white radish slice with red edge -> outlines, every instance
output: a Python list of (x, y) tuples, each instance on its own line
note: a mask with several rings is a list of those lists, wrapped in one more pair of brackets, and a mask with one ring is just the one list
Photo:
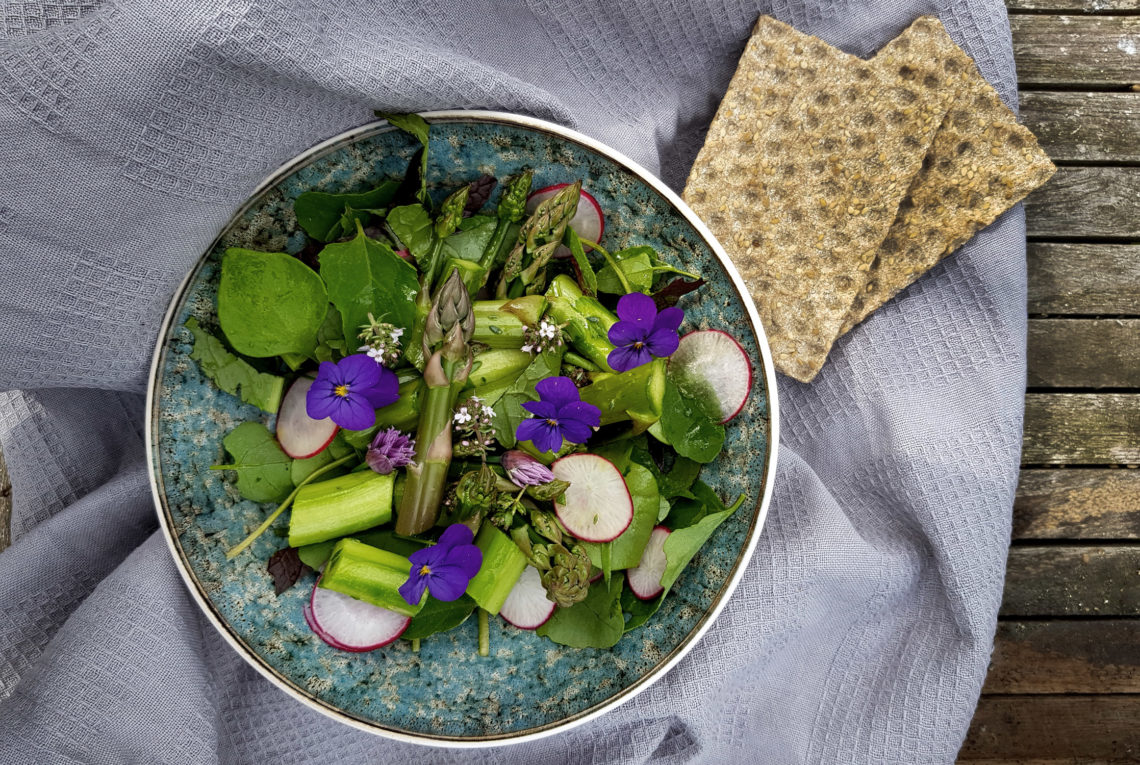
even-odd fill
[(545, 588), (542, 584), (539, 572), (532, 566), (528, 565), (508, 595), (498, 614), (508, 622), (521, 629), (531, 630), (536, 629), (549, 620), (557, 605), (548, 599)]
[(634, 511), (632, 498), (621, 472), (608, 460), (600, 456), (582, 453), (568, 455), (557, 460), (550, 467), (557, 479), (569, 482), (570, 486), (554, 504), (557, 516), (567, 531), (579, 539), (591, 542), (608, 542), (620, 535), (632, 522)]
[(378, 649), (396, 640), (410, 624), (411, 618), (348, 596), (341, 593), (315, 586), (310, 600), (308, 616), (312, 630), (328, 644), (339, 649), (352, 652), (364, 652)]
[[(604, 218), (601, 207), (595, 198), (583, 189), (576, 212), (569, 225), (580, 238), (597, 243), (601, 241), (604, 230)], [(528, 215), (534, 212), (540, 203), (552, 197), (569, 184), (563, 183), (554, 185), (532, 192), (527, 201), (526, 210)], [(560, 245), (555, 252), (555, 257), (568, 257), (572, 254), (564, 245)]]
[(664, 589), (661, 580), (666, 568), (667, 560), (664, 549), (664, 545), (671, 532), (663, 526), (656, 526), (652, 532), (637, 566), (627, 570), (627, 580), (634, 595), (641, 600), (649, 600), (659, 596)]
[(285, 394), (277, 414), (276, 431), (278, 442), (287, 455), (295, 459), (306, 459), (314, 456), (324, 450), (333, 440), (339, 428), (330, 418), (316, 420), (307, 415), (307, 393), (315, 378), (304, 376), (297, 379)]
[(332, 647), (342, 650), (349, 650), (343, 645), (334, 640), (325, 632), (319, 628), (312, 616), (312, 611), (309, 601), (303, 605), (303, 613), (305, 622), (314, 633), (324, 642)]
[(731, 420), (742, 410), (750, 393), (752, 382), (752, 365), (748, 356), (733, 336), (721, 330), (712, 329), (694, 331), (681, 338), (677, 349), (669, 358), (668, 365), (669, 373), (682, 380), (689, 378), (705, 385), (714, 395), (722, 416), (721, 424)]

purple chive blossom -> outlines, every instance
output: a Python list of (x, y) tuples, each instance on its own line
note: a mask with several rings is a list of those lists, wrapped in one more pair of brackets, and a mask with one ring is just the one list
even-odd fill
[(335, 364), (331, 362), (321, 362), (316, 378), (307, 392), (306, 401), (307, 414), (314, 419), (330, 418), (339, 426), (349, 430), (363, 430), (371, 427), (375, 421), (375, 410), (395, 402), (399, 398), (397, 377), (393, 372), (379, 365), (365, 354), (356, 354), (345, 357)]
[(411, 461), (414, 455), (415, 443), (408, 435), (395, 428), (389, 428), (380, 432), (376, 435), (366, 453), (366, 461), (370, 468), (377, 473), (384, 475), (389, 474), (398, 468), (407, 466)]
[(444, 531), (437, 544), (414, 552), (408, 557), (412, 564), (408, 580), (399, 587), (399, 592), (410, 605), (419, 604), (426, 588), (435, 599), (442, 601), (454, 601), (463, 595), (470, 581), (480, 570), (482, 563), (482, 552), (473, 542), (473, 533), (470, 528), (462, 524), (453, 524)]
[(678, 349), (679, 341), (677, 331), (683, 319), (683, 311), (675, 307), (666, 308), (659, 313), (652, 298), (642, 293), (631, 293), (620, 297), (617, 306), (618, 321), (609, 329), (608, 338), (615, 347), (606, 358), (609, 364), (616, 372), (624, 372), (650, 362), (653, 357), (663, 358), (669, 356)]
[(515, 450), (509, 450), (502, 455), (501, 463), (510, 481), (521, 488), (546, 484), (554, 480), (555, 476), (549, 468), (537, 460), (521, 451)]
[(585, 443), (600, 424), (600, 409), (594, 405), (581, 401), (578, 389), (568, 377), (547, 377), (536, 384), (536, 390), (540, 397), (539, 401), (524, 402), (521, 406), (536, 417), (521, 422), (516, 431), (516, 438), (521, 441), (530, 440), (540, 452), (555, 452), (562, 448), (563, 440), (578, 444)]

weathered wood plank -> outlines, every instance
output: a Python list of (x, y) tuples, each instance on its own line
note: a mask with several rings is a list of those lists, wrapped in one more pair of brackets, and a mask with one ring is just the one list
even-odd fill
[(1120, 539), (1140, 539), (1140, 470), (1122, 469), (1026, 469), (1021, 472), (1013, 513), (1013, 538), (1018, 540), (1041, 539), (1070, 539), (1087, 540)]
[(1030, 243), (1027, 248), (1029, 281), (1028, 305), (1030, 314), (1140, 315), (1140, 246), (1111, 244)]
[(1065, 464), (1101, 465), (1122, 464), (1140, 464), (1140, 394), (1027, 394), (1022, 462), (1026, 465)]
[(1028, 236), (1069, 238), (1104, 237), (1128, 239), (1140, 238), (1140, 167), (1061, 167), (1045, 185), (1028, 196), (1025, 201)]
[(0, 551), (6, 549), (10, 544), (11, 487), (5, 462), (0, 452)]
[(1017, 546), (1010, 549), (1001, 614), (1010, 617), (1086, 616), (1140, 616), (1140, 545), (1091, 546), (1087, 545), (1050, 545), (1046, 546)]
[(1011, 12), (1024, 11), (1045, 11), (1095, 13), (1140, 10), (1140, 0), (1006, 0), (1006, 6)]
[(1117, 163), (1140, 162), (1140, 93), (1027, 91), (1020, 94), (1021, 121), (1037, 136), (1042, 147), (1054, 161), (1104, 161)]
[(1140, 698), (1129, 696), (1056, 696), (1018, 697), (982, 697), (960, 754), (961, 761), (984, 760), (1023, 762), (1086, 763), (1100, 761), (1131, 761), (1140, 755)]
[[(1028, 385), (1032, 387), (1124, 388), (1140, 388), (1140, 320), (1033, 319), (1028, 324)], [(1140, 292), (1140, 283), (1134, 286)]]
[(1128, 86), (1140, 82), (1140, 18), (1128, 16), (1013, 15), (1009, 18), (1019, 81), (1021, 85), (1056, 85), (1093, 87), (1114, 86)]
[(1140, 693), (1140, 620), (1060, 620), (1033, 622), (1002, 622), (998, 624), (990, 667), (982, 693), (1025, 694), (1086, 693)]

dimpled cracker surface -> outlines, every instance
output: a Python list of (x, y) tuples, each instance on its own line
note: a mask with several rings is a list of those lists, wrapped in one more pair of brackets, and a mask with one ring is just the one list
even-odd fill
[(732, 257), (756, 301), (779, 370), (805, 383), (820, 370), (857, 294), (863, 289), (871, 263), (954, 95), (944, 71), (944, 59), (935, 57), (897, 72), (854, 57), (772, 19), (762, 18), (757, 24), (682, 195), (713, 231)]
[(990, 223), (1053, 175), (1055, 167), (1039, 146), (1034, 135), (1024, 127), (981, 75), (971, 59), (954, 44), (940, 23), (931, 17), (922, 17), (878, 54), (873, 61), (889, 69), (911, 65), (928, 57), (928, 43), (958, 51), (947, 67), (960, 68), (967, 80), (966, 87), (950, 107), (919, 173), (912, 184), (879, 251), (864, 288), (855, 299), (842, 331), (846, 332)]

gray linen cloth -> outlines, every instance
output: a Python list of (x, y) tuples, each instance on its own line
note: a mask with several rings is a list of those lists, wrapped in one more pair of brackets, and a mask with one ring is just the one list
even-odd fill
[(14, 485), (13, 547), (0, 554), (0, 757), (3, 763), (324, 763), (951, 762), (960, 747), (983, 681), (1000, 598), (1020, 443), (1025, 346), (1024, 224), (1020, 209), (1009, 213), (839, 343), (822, 373), (810, 387), (780, 379), (783, 442), (772, 510), (748, 572), (713, 628), (681, 665), (637, 699), (572, 732), (531, 744), (462, 753), (401, 744), (350, 729), (307, 709), (261, 678), (217, 636), (188, 595), (157, 529), (144, 466), (142, 395), (159, 321), (175, 286), (248, 193), (276, 166), (329, 135), (370, 120), (372, 111), (475, 107), (524, 112), (575, 127), (625, 152), (679, 189), (757, 15), (768, 12), (860, 56), (868, 56), (920, 14), (936, 13), (1011, 105), (1017, 99), (1008, 26), (1001, 0), (634, 0), (315, 2), (133, 0), (14, 0), (5, 4), (0, 49), (0, 392), (0, 439)]

